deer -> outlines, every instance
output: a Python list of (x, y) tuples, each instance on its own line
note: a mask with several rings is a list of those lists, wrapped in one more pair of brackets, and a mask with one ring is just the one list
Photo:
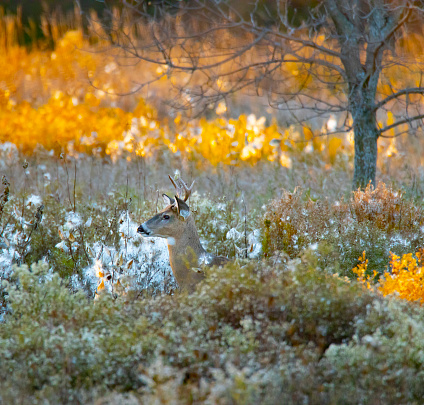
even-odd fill
[(176, 191), (176, 195), (172, 198), (165, 194), (162, 194), (166, 207), (158, 213), (138, 227), (137, 232), (146, 237), (159, 237), (167, 240), (171, 269), (180, 289), (189, 293), (193, 292), (197, 284), (204, 279), (205, 275), (200, 269), (203, 266), (209, 267), (216, 266), (222, 266), (230, 260), (226, 257), (222, 256), (216, 256), (206, 251), (201, 244), (195, 223), (189, 207), (187, 201), (191, 194), (195, 182), (194, 180), (189, 188), (181, 178), (174, 179), (170, 176), (168, 176)]

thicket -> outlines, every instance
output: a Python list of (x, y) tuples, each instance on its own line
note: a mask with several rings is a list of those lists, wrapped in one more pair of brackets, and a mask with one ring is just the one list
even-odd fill
[(418, 403), (423, 395), (422, 355), (424, 335), (422, 308), (393, 299), (385, 299), (352, 283), (316, 270), (314, 255), (307, 251), (299, 262), (278, 263), (274, 260), (233, 264), (225, 268), (211, 270), (196, 292), (189, 296), (183, 294), (138, 300), (121, 298), (114, 300), (107, 294), (93, 302), (80, 293), (72, 294), (58, 274), (50, 275), (45, 264), (16, 267), (13, 273), (18, 285), (8, 285), (11, 309), (0, 329), (0, 403), (86, 403), (97, 400), (101, 403), (199, 403), (224, 404), (277, 403), (346, 404), (369, 403)]
[(424, 211), (422, 205), (404, 197), (400, 191), (396, 191), (382, 183), (375, 188), (370, 185), (363, 191), (358, 190), (348, 199), (343, 198), (338, 201), (331, 201), (327, 199), (312, 200), (303, 190), (297, 189), (292, 193), (285, 191), (281, 197), (273, 200), (267, 206), (262, 225), (264, 255), (269, 256), (278, 251), (286, 253), (291, 258), (298, 256), (301, 251), (311, 245), (315, 245), (319, 266), (324, 269), (351, 277), (355, 277), (351, 270), (358, 264), (358, 258), (366, 251), (369, 269), (383, 274), (387, 269), (391, 252), (397, 255), (415, 252), (424, 245)]

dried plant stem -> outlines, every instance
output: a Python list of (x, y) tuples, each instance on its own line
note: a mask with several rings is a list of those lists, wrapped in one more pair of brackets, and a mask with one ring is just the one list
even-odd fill
[(244, 234), (245, 252), (245, 258), (248, 258), (248, 252), (247, 233), (247, 209), (245, 200), (243, 195), (243, 200), (244, 218)]
[(19, 265), (23, 263), (24, 263), (26, 257), (29, 252), (27, 248), (31, 241), (31, 238), (33, 233), (38, 227), (42, 220), (44, 206), (42, 203), (37, 209), (37, 210), (34, 216), (35, 220), (33, 224), (29, 224), (31, 225), (30, 231), (28, 235), (25, 235), (25, 239), (22, 245), (18, 246), (18, 250), (20, 255), (20, 259), (17, 260), (17, 261)]
[(74, 166), (74, 180), (73, 197), (73, 209), (75, 213), (76, 211), (76, 184), (77, 170), (77, 166), (76, 161), (75, 159)]
[(69, 174), (67, 161), (66, 156), (65, 154), (61, 154), (61, 158), (63, 158), (64, 159), (65, 167), (67, 181), (67, 191), (69, 202), (72, 206), (71, 194), (70, 193), (69, 178)]
[(5, 204), (7, 203), (9, 199), (10, 189), (10, 184), (7, 179), (6, 176), (3, 176), (2, 181), (3, 186), (4, 184), (4, 190), (1, 196), (0, 197), (0, 221), (2, 217), (3, 216), (3, 212)]

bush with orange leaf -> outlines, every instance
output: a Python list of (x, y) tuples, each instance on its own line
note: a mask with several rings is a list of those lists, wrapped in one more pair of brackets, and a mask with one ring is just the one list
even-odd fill
[(394, 294), (400, 298), (410, 301), (417, 301), (422, 305), (424, 302), (424, 249), (420, 248), (415, 254), (407, 253), (401, 256), (391, 253), (389, 263), (386, 270), (378, 280), (378, 272), (374, 269), (371, 276), (368, 266), (368, 262), (365, 251), (358, 259), (361, 262), (351, 271), (356, 275), (359, 282), (365, 285), (367, 289), (374, 289), (380, 292), (385, 296)]
[(410, 253), (405, 254), (400, 257), (392, 253), (388, 269), (380, 280), (380, 284), (378, 288), (384, 296), (395, 293), (401, 298), (411, 301), (419, 301), (422, 305), (424, 302), (424, 249), (421, 249), (414, 254)]

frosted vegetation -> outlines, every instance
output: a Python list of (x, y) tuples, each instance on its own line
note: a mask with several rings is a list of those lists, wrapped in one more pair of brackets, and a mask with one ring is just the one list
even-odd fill
[[(1, 149), (4, 178), (0, 198), (0, 275), (1, 279), (0, 370), (0, 404), (69, 403), (135, 404), (166, 403), (252, 404), (418, 403), (423, 395), (424, 310), (418, 302), (401, 301), (395, 294), (384, 298), (376, 289), (365, 289), (352, 271), (365, 249), (370, 272), (389, 272), (390, 251), (398, 255), (419, 251), (424, 243), (423, 189), (403, 183), (403, 191), (384, 186), (352, 194), (348, 182), (322, 188), (307, 185), (307, 175), (320, 162), (295, 162), (297, 179), (291, 169), (266, 165), (231, 167), (196, 166), (193, 162), (164, 159), (160, 167), (148, 160), (114, 162), (81, 155), (75, 160), (67, 155), (61, 159), (41, 150), (30, 159), (5, 146)], [(143, 238), (135, 232), (139, 224), (162, 208), (162, 191), (172, 195), (173, 189), (166, 176), (177, 168), (188, 181), (196, 177), (196, 191), (189, 201), (203, 245), (209, 252), (234, 259), (225, 268), (206, 270), (207, 276), (193, 295), (180, 294), (169, 267), (166, 243), (159, 238)], [(344, 165), (336, 166), (327, 175), (328, 180), (347, 177)], [(294, 190), (294, 184), (304, 178), (304, 187)]]

